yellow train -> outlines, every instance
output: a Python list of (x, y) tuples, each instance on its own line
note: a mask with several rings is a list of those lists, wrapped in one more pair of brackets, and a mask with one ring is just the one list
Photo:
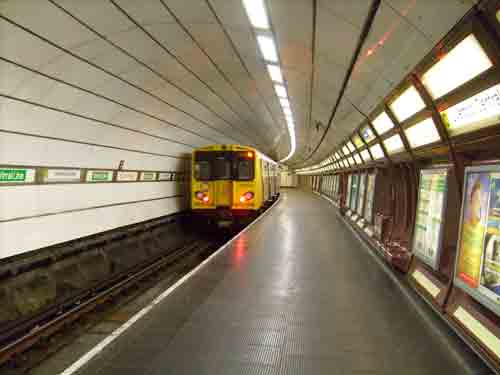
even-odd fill
[(192, 154), (191, 201), (191, 210), (195, 217), (206, 219), (220, 226), (230, 226), (236, 223), (243, 223), (252, 219), (267, 205), (279, 196), (279, 173), (278, 164), (253, 148), (239, 145), (214, 145), (196, 149)]

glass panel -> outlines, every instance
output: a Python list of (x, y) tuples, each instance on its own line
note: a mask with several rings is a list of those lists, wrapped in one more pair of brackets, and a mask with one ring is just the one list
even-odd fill
[(363, 163), (359, 155), (360, 154), (354, 154), (353, 156), (356, 163), (357, 164), (361, 164)]
[(491, 67), (492, 63), (487, 55), (474, 35), (470, 34), (429, 69), (422, 77), (422, 81), (428, 90), (431, 96), (436, 99), (442, 96), (477, 76)]
[(409, 142), (411, 147), (414, 148), (439, 141), (441, 140), (439, 134), (432, 118), (429, 118), (416, 124), (405, 130), (406, 137)]
[(198, 180), (203, 181), (210, 180), (211, 176), (210, 166), (210, 162), (206, 161), (195, 162), (195, 179)]
[(353, 136), (353, 141), (355, 146), (358, 148), (362, 147), (364, 144), (360, 136), (356, 134), (356, 135)]
[(348, 157), (347, 159), (350, 165), (350, 166), (354, 166), (355, 163), (352, 157)]
[(500, 84), (496, 85), (473, 96), (441, 112), (441, 116), (447, 128), (450, 135), (456, 135), (480, 129), (481, 128), (497, 124), (500, 122)]
[(343, 151), (344, 155), (349, 155), (350, 153), (350, 152), (347, 146), (343, 146), (342, 149), (342, 153)]
[(386, 112), (383, 112), (375, 118), (372, 122), (373, 125), (378, 134), (381, 135), (383, 134), (394, 127), (393, 123), (389, 117)]
[(500, 274), (499, 270), (500, 256), (500, 164), (475, 167), (468, 167), (465, 171), (464, 193), (456, 261), (455, 266), (455, 284), (470, 294), (500, 316)]
[(420, 172), (420, 178), (418, 195), (416, 221), (414, 226), (413, 249), (415, 255), (434, 269), (438, 270), (439, 261), (442, 243), (444, 213), (446, 201), (447, 187), (447, 175), (448, 171), (444, 169), (437, 169), (435, 170), (424, 170)]
[(357, 213), (362, 216), (363, 214), (364, 203), (365, 197), (365, 192), (366, 174), (361, 174), (359, 180), (359, 190), (357, 206)]
[(360, 154), (362, 158), (365, 162), (371, 161), (370, 155), (368, 149), (366, 149), (362, 151), (361, 150)]
[(361, 129), (361, 134), (363, 138), (367, 143), (375, 139), (375, 135), (372, 130), (369, 126), (367, 126)]
[(383, 158), (385, 156), (381, 146), (378, 143), (370, 147), (370, 151), (375, 161), (376, 160)]
[(230, 179), (231, 177), (231, 162), (224, 157), (216, 157), (213, 163), (213, 169), (212, 178), (216, 180), (221, 179)]
[(414, 114), (421, 110), (425, 108), (425, 104), (417, 91), (413, 85), (412, 85), (401, 94), (395, 101), (390, 104), (390, 107), (396, 117), (398, 121), (402, 122)]
[(366, 192), (367, 190), (367, 195), (365, 207), (365, 213), (364, 217), (368, 223), (372, 223), (373, 219), (373, 204), (374, 200), (375, 184), (375, 174), (372, 174), (368, 175), (367, 187)]
[(356, 150), (356, 148), (353, 143), (349, 141), (347, 144), (348, 147), (351, 152), (357, 151)]
[(399, 134), (395, 134), (389, 138), (385, 140), (384, 139), (384, 144), (388, 153), (391, 154), (401, 151), (404, 149), (404, 145), (401, 138)]
[(253, 179), (253, 160), (241, 160), (241, 158), (238, 162), (237, 171), (237, 178), (241, 180), (249, 180)]

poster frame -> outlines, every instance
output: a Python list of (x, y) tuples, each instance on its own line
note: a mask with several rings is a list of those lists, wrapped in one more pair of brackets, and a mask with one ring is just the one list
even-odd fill
[[(430, 267), (435, 271), (438, 272), (441, 264), (441, 259), (444, 246), (445, 219), (445, 215), (447, 211), (448, 203), (448, 191), (450, 184), (450, 168), (444, 167), (435, 167), (431, 168), (421, 169), (419, 175), (419, 181), (417, 193), (417, 199), (415, 211), (415, 219), (412, 238), (412, 252), (418, 259)], [(438, 248), (436, 251), (435, 263), (434, 264), (414, 251), (416, 232), (418, 210), (421, 194), (420, 190), (422, 178), (422, 175), (427, 174), (431, 175), (432, 174), (441, 173), (446, 171), (446, 194), (444, 198), (444, 202), (441, 208), (441, 216), (443, 219), (441, 224), (438, 242)]]
[[(465, 168), (464, 173), (464, 184), (462, 196), (462, 202), (460, 214), (459, 230), (457, 244), (455, 262), (454, 267), (453, 284), (477, 301), (481, 304), (485, 306), (498, 316), (500, 317), (500, 296), (496, 296), (497, 302), (490, 298), (489, 298), (478, 290), (471, 287), (457, 276), (458, 274), (457, 270), (459, 262), (460, 252), (460, 247), (462, 239), (462, 229), (465, 210), (465, 203), (467, 192), (468, 175), (472, 173), (484, 172), (495, 173), (500, 173), (500, 163), (494, 163), (496, 164), (491, 164), (476, 166), (470, 166)], [(484, 256), (480, 264), (480, 268), (482, 271)]]

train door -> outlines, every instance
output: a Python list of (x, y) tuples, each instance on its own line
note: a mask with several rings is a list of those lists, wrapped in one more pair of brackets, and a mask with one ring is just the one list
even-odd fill
[(233, 184), (231, 180), (231, 161), (225, 154), (220, 156), (216, 156), (214, 162), (214, 170), (218, 178), (218, 179), (213, 182), (214, 186), (214, 205), (217, 207), (230, 207), (232, 203), (233, 197)]

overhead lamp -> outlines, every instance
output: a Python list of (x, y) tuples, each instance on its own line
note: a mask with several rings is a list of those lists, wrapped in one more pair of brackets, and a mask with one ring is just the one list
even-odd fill
[(274, 81), (279, 83), (283, 83), (283, 78), (280, 67), (276, 65), (267, 65), (267, 68), (270, 76), (273, 82)]
[(291, 115), (292, 113), (290, 109), (291, 108), (285, 107), (284, 106), (283, 111), (285, 114), (286, 115)]
[(274, 85), (276, 93), (279, 98), (287, 98), (287, 93), (286, 88), (282, 85), (278, 84), (276, 84)]
[(280, 98), (280, 102), (282, 107), (288, 107), (289, 109), (290, 105), (289, 100), (284, 98)]
[(263, 0), (243, 0), (243, 4), (249, 19), (253, 27), (258, 28), (265, 29), (269, 29), (269, 23), (266, 11), (266, 8)]
[(276, 63), (278, 62), (278, 56), (275, 44), (273, 38), (269, 36), (263, 35), (258, 35), (257, 38), (258, 43), (262, 54), (265, 60)]

